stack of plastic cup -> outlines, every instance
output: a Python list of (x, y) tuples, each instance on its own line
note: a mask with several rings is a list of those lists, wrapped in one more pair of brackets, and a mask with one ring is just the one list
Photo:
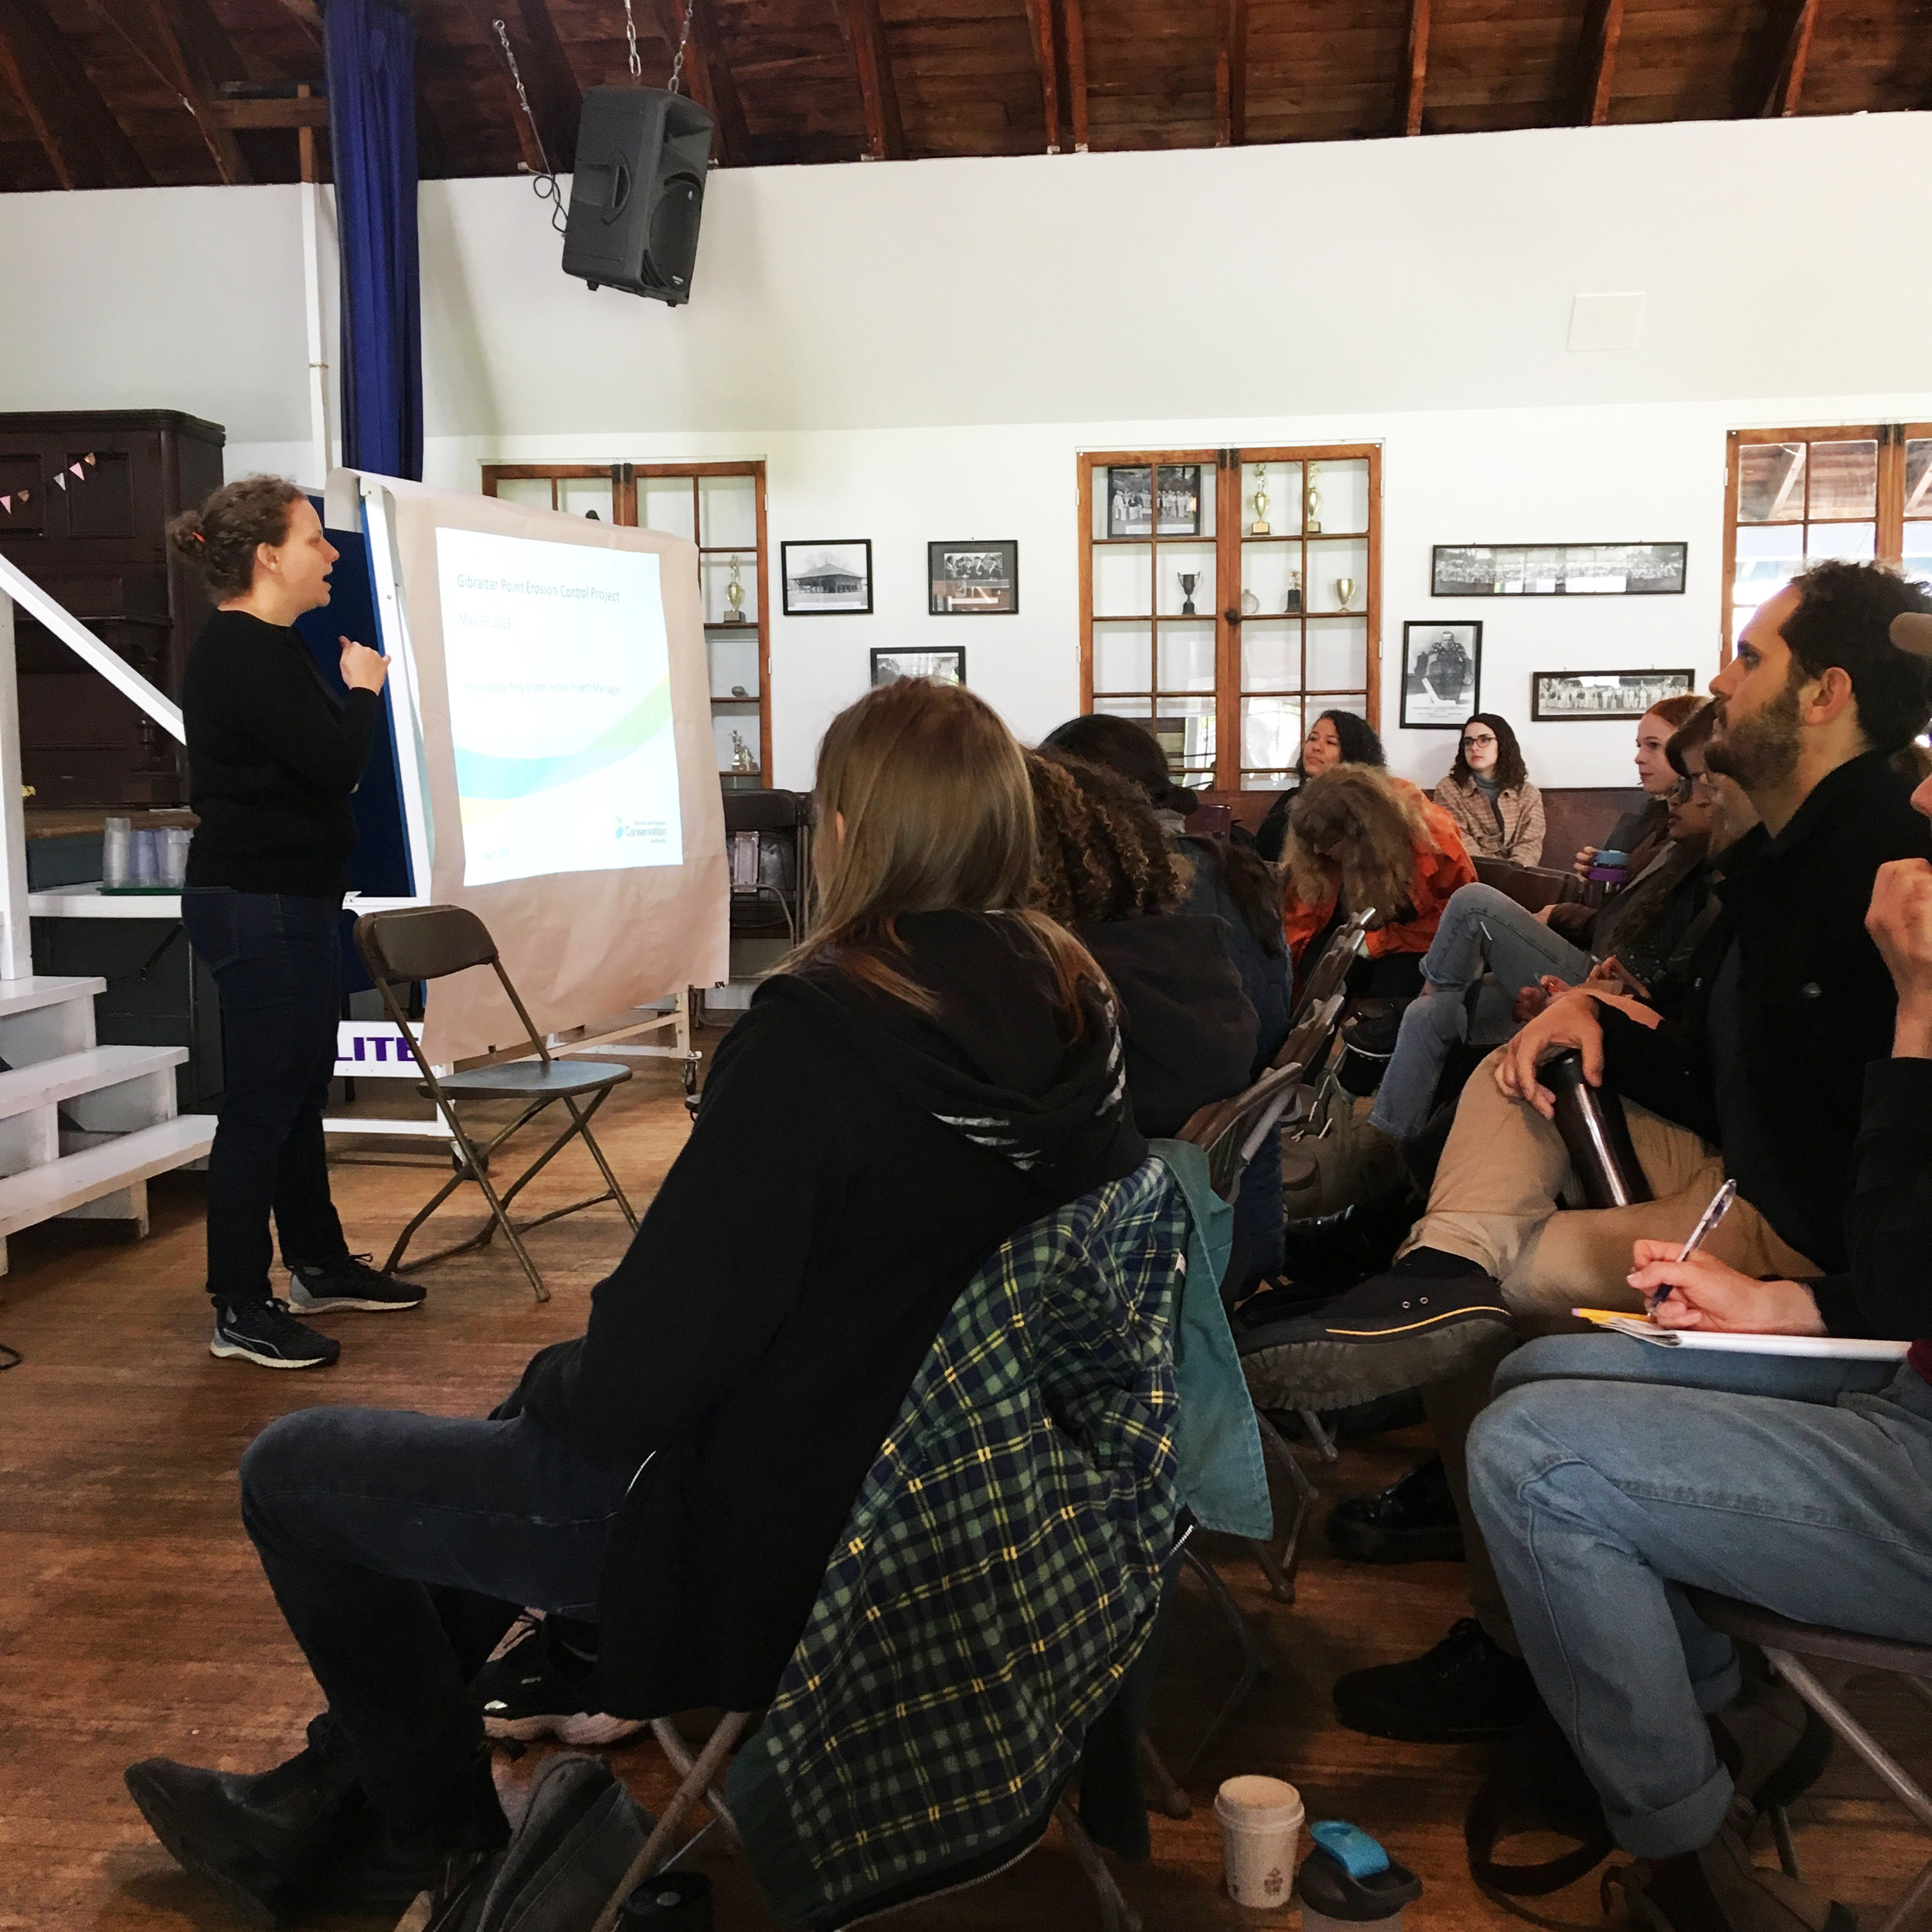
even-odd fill
[(1226, 1882), (1231, 1898), (1243, 1906), (1268, 1910), (1289, 1903), (1304, 1811), (1297, 1788), (1283, 1781), (1256, 1774), (1231, 1778), (1221, 1784), (1213, 1806), (1221, 1835)]
[(104, 828), (102, 884), (110, 889), (124, 888), (132, 883), (131, 821), (125, 816), (110, 816), (105, 819)]
[(189, 850), (192, 836), (192, 828), (181, 827), (165, 828), (160, 835), (162, 848), (162, 883), (178, 888), (185, 885)]

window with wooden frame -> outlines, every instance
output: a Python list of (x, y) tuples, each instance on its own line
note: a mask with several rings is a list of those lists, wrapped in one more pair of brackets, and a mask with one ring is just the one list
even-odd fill
[(765, 466), (762, 461), (681, 464), (486, 464), (482, 466), (482, 493), (530, 507), (545, 508), (684, 537), (698, 546), (701, 607), (707, 648), (713, 726), (721, 782), (729, 789), (760, 787), (769, 783), (770, 733)]
[(1738, 634), (1760, 604), (1810, 565), (1830, 559), (1885, 562), (1918, 576), (1932, 575), (1932, 424), (1887, 424), (1733, 431), (1728, 439), (1723, 657), (1728, 662)]
[(1379, 448), (1370, 445), (1083, 454), (1078, 468), (1082, 551), (1080, 698), (1082, 710), (1111, 713), (1144, 722), (1165, 747), (1177, 780), (1211, 793), (1281, 790), (1288, 783), (1307, 725), (1323, 709), (1351, 709), (1376, 725), (1379, 720), (1380, 491)]

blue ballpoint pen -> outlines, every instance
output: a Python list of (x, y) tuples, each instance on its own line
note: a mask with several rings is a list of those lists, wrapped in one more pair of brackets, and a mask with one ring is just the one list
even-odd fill
[[(1727, 1179), (1714, 1195), (1675, 1259), (1680, 1263), (1687, 1259), (1699, 1248), (1720, 1223), (1736, 1199), (1739, 1188), (1735, 1179)], [(1648, 1303), (1649, 1313), (1674, 1292), (1674, 1287), (1668, 1285)]]

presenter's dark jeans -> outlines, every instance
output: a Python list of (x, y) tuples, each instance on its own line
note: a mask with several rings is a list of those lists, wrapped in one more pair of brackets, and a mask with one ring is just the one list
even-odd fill
[(209, 1160), (207, 1192), (208, 1291), (213, 1298), (237, 1304), (270, 1298), (270, 1213), (273, 1210), (285, 1264), (328, 1262), (348, 1253), (329, 1190), (321, 1116), (334, 1066), (341, 1001), (339, 902), (287, 895), (249, 893), (220, 887), (189, 887), (182, 893), (183, 920), (192, 949), (213, 975), (219, 993), (225, 1065), (224, 1096)]
[(240, 1462), (243, 1516), (281, 1608), (351, 1746), (365, 1793), (395, 1829), (409, 1839), (458, 1842), (483, 1730), (467, 1685), (521, 1605), (592, 1616), (607, 1536), (632, 1478), (597, 1468), (529, 1418), (470, 1420), (356, 1407), (323, 1407), (285, 1416), (258, 1435)]

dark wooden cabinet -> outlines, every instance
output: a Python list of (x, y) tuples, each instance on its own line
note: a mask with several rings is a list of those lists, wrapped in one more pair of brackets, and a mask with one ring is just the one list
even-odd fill
[[(170, 697), (178, 699), (188, 649), (210, 606), (196, 573), (169, 553), (165, 527), (182, 508), (198, 503), (223, 482), (222, 427), (175, 411), (139, 410), (0, 414), (0, 551)], [(24, 612), (18, 612), (16, 635), (23, 774), (37, 807), (139, 808), (181, 805), (187, 798), (185, 757), (173, 739)]]

